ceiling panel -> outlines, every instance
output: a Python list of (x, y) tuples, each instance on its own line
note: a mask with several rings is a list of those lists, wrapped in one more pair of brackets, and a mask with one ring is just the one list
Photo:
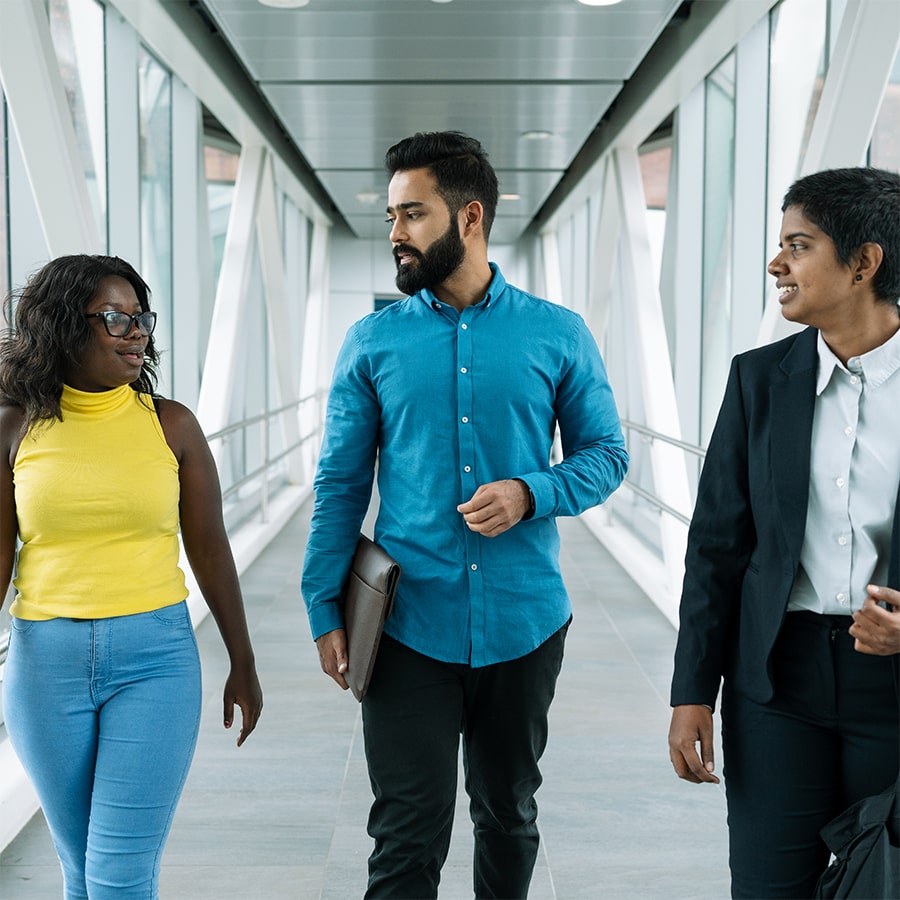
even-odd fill
[[(482, 140), (500, 177), (502, 192), (519, 194), (521, 199), (502, 203), (491, 241), (512, 243), (528, 225), (680, 5), (682, 0), (625, 0), (612, 7), (587, 7), (573, 0), (456, 0), (438, 3), (430, 0), (311, 0), (307, 6), (291, 10), (270, 8), (254, 0), (204, 0), (206, 9), (357, 236), (383, 236), (383, 200), (376, 206), (359, 202), (358, 195), (384, 192), (383, 156), (388, 146), (416, 131), (460, 129)], [(543, 139), (528, 138), (528, 132), (543, 132)]]

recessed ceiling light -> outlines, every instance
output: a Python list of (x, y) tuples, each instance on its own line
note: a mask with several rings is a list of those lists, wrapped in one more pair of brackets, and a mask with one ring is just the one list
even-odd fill
[(264, 5), (276, 8), (297, 8), (307, 6), (310, 0), (258, 0), (258, 2)]
[(527, 140), (545, 140), (552, 137), (552, 132), (545, 130), (530, 130), (522, 133), (520, 136)]
[(504, 193), (499, 196), (500, 201), (501, 200), (516, 201), (521, 199), (521, 195), (517, 193)]
[(372, 205), (377, 202), (381, 195), (377, 192), (371, 191), (362, 191), (356, 194), (356, 198), (359, 203), (366, 205)]
[(453, 1), (451, 0), (432, 0), (432, 2), (437, 3), (448, 3)]
[(623, 1), (621, 0), (578, 0), (578, 2), (584, 5), (598, 7), (615, 5)]

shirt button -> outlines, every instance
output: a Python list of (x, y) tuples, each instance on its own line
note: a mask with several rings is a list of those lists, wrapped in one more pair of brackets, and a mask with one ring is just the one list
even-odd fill
[(471, 466), (466, 465), (463, 470), (467, 473), (471, 472)]
[(846, 536), (840, 536), (838, 540), (839, 545), (841, 546), (845, 546), (848, 542), (848, 540)]
[(844, 429), (844, 433), (848, 436), (852, 435), (854, 429), (850, 426), (848, 426)]
[(846, 602), (846, 598), (845, 593), (841, 592), (836, 595), (836, 599), (840, 604), (844, 605)]
[(461, 422), (464, 423), (468, 423), (469, 420), (468, 417), (464, 416), (461, 418)]
[(461, 367), (460, 370), (460, 372), (464, 374), (468, 371), (466, 367)]
[(471, 568), (472, 571), (476, 571), (478, 567), (476, 564), (471, 564), (470, 568)]
[(837, 487), (841, 488), (845, 485), (845, 481), (843, 478), (840, 478), (836, 479), (835, 483)]
[(850, 377), (850, 383), (854, 385), (858, 383), (859, 382), (859, 378), (855, 375)]
[(461, 329), (466, 330), (467, 330), (468, 326), (466, 323), (462, 323), (461, 325)]
[(439, 310), (441, 305), (437, 300), (432, 303), (433, 309), (438, 310)]

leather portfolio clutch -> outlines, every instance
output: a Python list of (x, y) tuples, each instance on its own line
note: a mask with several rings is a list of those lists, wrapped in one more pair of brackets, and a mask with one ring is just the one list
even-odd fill
[(383, 549), (364, 535), (360, 535), (342, 596), (344, 618), (348, 648), (348, 667), (345, 677), (354, 696), (361, 702), (368, 688), (384, 624), (392, 609), (401, 568)]

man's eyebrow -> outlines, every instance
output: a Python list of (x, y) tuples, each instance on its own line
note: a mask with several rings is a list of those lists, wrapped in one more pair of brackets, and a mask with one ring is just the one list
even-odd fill
[(420, 201), (405, 201), (407, 202), (400, 203), (395, 207), (388, 206), (385, 211), (389, 213), (395, 210), (407, 210), (412, 208), (424, 206), (424, 202)]

